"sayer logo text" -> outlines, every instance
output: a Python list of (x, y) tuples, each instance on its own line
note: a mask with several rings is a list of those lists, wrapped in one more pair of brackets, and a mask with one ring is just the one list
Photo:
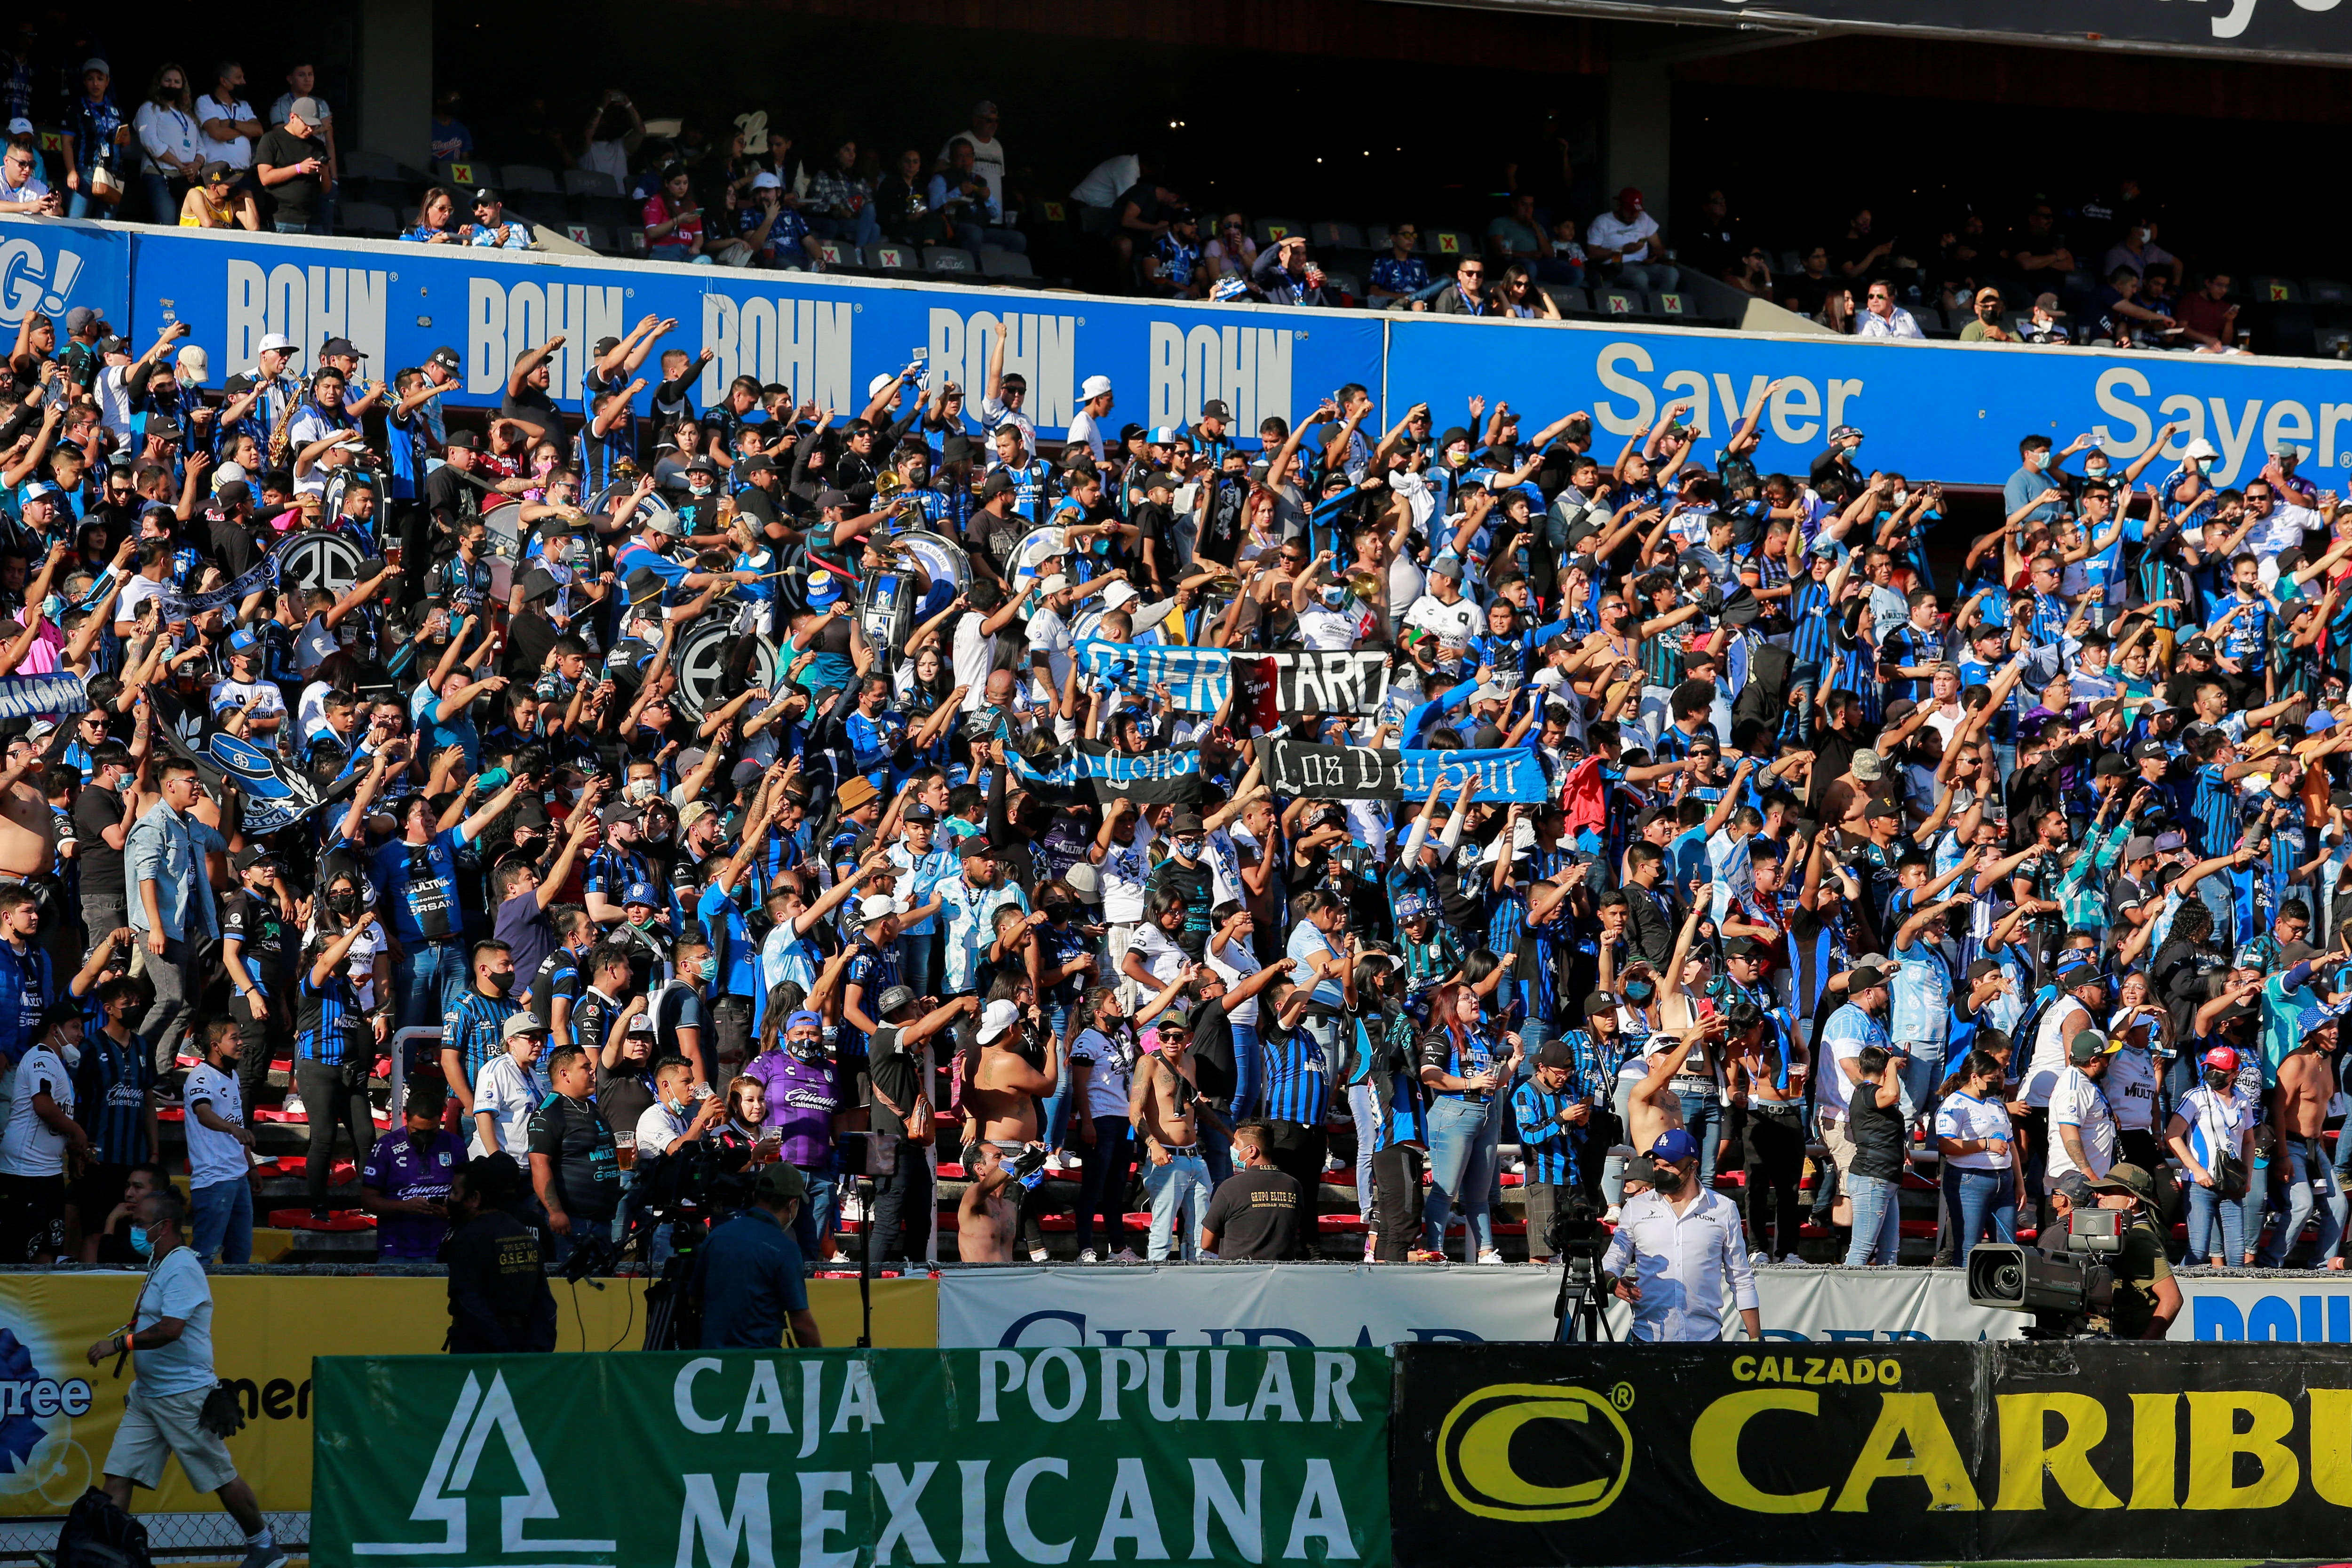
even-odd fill
[(0, 321), (14, 328), (36, 310), (55, 317), (66, 309), (75, 282), (83, 268), (82, 258), (62, 249), (52, 258), (45, 256), (41, 248), (30, 239), (19, 237), (0, 244)]
[(353, 1542), (352, 1552), (362, 1557), (394, 1557), (466, 1553), (488, 1549), (469, 1544), (468, 1489), (492, 1437), (504, 1445), (520, 1491), (500, 1499), (500, 1554), (531, 1553), (534, 1561), (551, 1563), (571, 1559), (608, 1560), (618, 1549), (614, 1540), (557, 1540), (540, 1533), (561, 1516), (502, 1374), (495, 1374), (486, 1395), (476, 1375), (469, 1373), (436, 1447), (431, 1466), (409, 1518), (420, 1524), (440, 1524), (442, 1538), (411, 1542)]

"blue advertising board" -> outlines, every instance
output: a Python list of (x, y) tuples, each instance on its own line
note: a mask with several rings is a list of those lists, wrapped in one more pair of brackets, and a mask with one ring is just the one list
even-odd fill
[(1349, 381), (1371, 388), (1382, 428), (1415, 402), (1429, 402), (1438, 428), (1467, 422), (1473, 395), (1522, 410), (1529, 431), (1573, 407), (1591, 412), (1601, 457), (1670, 413), (1720, 439), (1767, 387), (1759, 468), (1803, 473), (1839, 424), (1864, 429), (1863, 465), (1957, 484), (2000, 485), (2016, 468), (2022, 437), (2097, 435), (2118, 463), (2138, 457), (2169, 423), (2164, 462), (2200, 437), (2218, 449), (2217, 481), (2241, 483), (2281, 440), (2305, 448), (2305, 471), (2326, 487), (2352, 469), (2352, 365), (2315, 361), (1855, 339), (1150, 301), (362, 241), (131, 227), (0, 217), (0, 327), (12, 331), (26, 311), (95, 305), (142, 348), (164, 324), (185, 321), (220, 378), (250, 368), (261, 336), (280, 331), (310, 349), (335, 334), (354, 340), (379, 377), (448, 345), (464, 362), (459, 405), (496, 405), (515, 356), (561, 332), (552, 374), (559, 399), (575, 409), (589, 347), (650, 315), (679, 322), (661, 346), (711, 355), (694, 389), (701, 406), (743, 374), (845, 414), (863, 410), (870, 380), (921, 359), (967, 389), (972, 413), (996, 337), (1032, 387), (1027, 413), (1048, 437), (1064, 433), (1087, 376), (1107, 374), (1114, 385), (1113, 425), (1184, 423), (1212, 398), (1226, 401), (1245, 445), (1267, 415), (1297, 420)]
[(92, 307), (119, 330), (128, 325), (128, 287), (131, 270), (134, 230), (54, 220), (0, 218), (0, 331), (10, 347), (26, 316), (39, 311), (56, 321), (60, 340), (65, 336), (64, 313), (77, 307)]
[[(1033, 291), (988, 289), (365, 241), (322, 241), (162, 230), (137, 237), (128, 286), (136, 330), (185, 321), (224, 374), (250, 366), (262, 336), (281, 331), (312, 351), (329, 336), (346, 336), (367, 353), (373, 375), (421, 363), (436, 346), (456, 348), (464, 363), (462, 404), (496, 404), (516, 357), (560, 333), (551, 392), (575, 409), (593, 344), (652, 316), (678, 323), (659, 346), (709, 356), (694, 392), (698, 406), (718, 401), (737, 374), (789, 386), (796, 396), (848, 416), (864, 410), (871, 380), (917, 361), (963, 385), (974, 414), (997, 334), (1007, 338), (1005, 370), (1024, 374), (1031, 389), (1025, 411), (1045, 434), (1059, 437), (1075, 413), (1080, 384), (1098, 374), (1113, 383), (1113, 424), (1186, 424), (1213, 398), (1227, 402), (1238, 429), (1254, 437), (1262, 416), (1302, 417), (1342, 384), (1378, 384), (1382, 329), (1377, 316), (1176, 305)], [(661, 381), (658, 359), (641, 371), (649, 386)]]
[(2098, 434), (2119, 466), (2139, 456), (2165, 424), (2176, 425), (2151, 479), (2201, 437), (2221, 455), (2212, 476), (2225, 486), (2258, 472), (2273, 442), (2292, 440), (2306, 452), (2304, 471), (2324, 486), (2352, 466), (2352, 365), (2270, 358), (1730, 332), (1687, 329), (1622, 330), (1605, 323), (1545, 325), (1420, 316), (1400, 319), (1389, 340), (1386, 399), (1394, 406), (1426, 400), (1440, 428), (1467, 421), (1469, 397), (1505, 402), (1528, 416), (1527, 433), (1575, 407), (1592, 414), (1597, 453), (1611, 461), (1625, 440), (1672, 413), (1719, 439), (1728, 437), (1749, 402), (1777, 382), (1764, 406), (1758, 468), (1803, 475), (1834, 427), (1849, 424), (1865, 432), (1858, 465), (1954, 484), (1999, 485), (2019, 468), (2019, 442), (2039, 433), (2063, 447), (2083, 434)]

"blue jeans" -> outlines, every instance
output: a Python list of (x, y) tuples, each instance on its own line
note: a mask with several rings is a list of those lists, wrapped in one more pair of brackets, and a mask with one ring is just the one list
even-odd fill
[[(393, 970), (397, 1029), (438, 1026), (467, 981), (463, 941), (452, 938), (404, 946)], [(437, 1060), (439, 1046), (434, 1042), (423, 1055)], [(413, 1053), (404, 1067), (414, 1068), (417, 1053)], [(528, 976), (519, 983), (528, 986)]]
[(305, 235), (318, 235), (326, 233), (323, 226), (316, 224), (274, 222), (273, 226), (276, 233), (282, 234)]
[(1846, 1191), (1852, 1201), (1852, 1238), (1845, 1262), (1846, 1267), (1864, 1267), (1875, 1262), (1893, 1266), (1898, 1259), (1900, 1237), (1899, 1223), (1899, 1183), (1850, 1172), (1846, 1177)]
[(901, 980), (919, 997), (933, 994), (930, 987), (934, 975), (935, 933), (931, 931), (902, 934), (898, 945)]
[(1261, 1065), (1258, 1036), (1255, 1025), (1230, 1025), (1235, 1069), (1235, 1087), (1233, 1102), (1234, 1119), (1237, 1121), (1255, 1114), (1263, 1100), (1259, 1080)]
[(1144, 1184), (1150, 1200), (1151, 1219), (1147, 1257), (1151, 1260), (1165, 1260), (1181, 1256), (1186, 1261), (1197, 1258), (1198, 1230), (1212, 1192), (1204, 1162), (1197, 1155), (1175, 1155), (1165, 1165), (1151, 1163), (1147, 1156), (1142, 1171)]
[[(1676, 1092), (1682, 1109), (1685, 1129), (1697, 1143), (1699, 1163), (1698, 1181), (1702, 1190), (1711, 1190), (1717, 1172), (1718, 1131), (1724, 1109), (1715, 1093), (1709, 1090), (1697, 1093)], [(1637, 1150), (1637, 1155), (1645, 1152)]]
[(1423, 1247), (1443, 1253), (1447, 1224), (1457, 1205), (1467, 1221), (1466, 1261), (1475, 1262), (1478, 1252), (1493, 1247), (1492, 1221), (1487, 1201), (1494, 1168), (1491, 1105), (1456, 1096), (1435, 1099), (1428, 1112), (1432, 1184), (1424, 1203)]
[(254, 1222), (252, 1185), (247, 1179), (234, 1178), (194, 1188), (194, 1245), (201, 1260), (229, 1264), (240, 1265), (251, 1262)]
[(1347, 1092), (1349, 1105), (1356, 1124), (1357, 1152), (1355, 1164), (1360, 1217), (1369, 1222), (1371, 1215), (1373, 1192), (1371, 1167), (1375, 1128), (1377, 1124), (1377, 1108), (1373, 1092), (1369, 1083), (1350, 1086)]
[[(1066, 1062), (1058, 1076), (1055, 1091), (1044, 1103), (1042, 1142), (1049, 1152), (1063, 1150), (1067, 1137), (1074, 1100), (1072, 1090), (1075, 1074)], [(1055, 1039), (1060, 1039), (1068, 1025), (1069, 1008), (1063, 1005), (1049, 1005), (1045, 1010), (1046, 1019)]]
[(2219, 1259), (2221, 1267), (2235, 1268), (2243, 1255), (2243, 1202), (2222, 1200), (2213, 1188), (2192, 1184), (2188, 1186), (2188, 1256), (2184, 1262), (2191, 1264)]
[(870, 204), (848, 219), (839, 219), (825, 215), (808, 219), (812, 233), (817, 237), (848, 241), (862, 247), (877, 243), (880, 238), (878, 221)]
[(1898, 1044), (1906, 1053), (1900, 1073), (1901, 1080), (1913, 1106), (1923, 1115), (1933, 1119), (1935, 1090), (1942, 1084), (1948, 1042), (1905, 1041)]
[(1944, 1202), (1957, 1226), (1957, 1254), (1959, 1266), (1965, 1269), (1969, 1251), (1982, 1238), (2004, 1244), (2014, 1243), (2017, 1193), (2013, 1170), (1986, 1171), (1959, 1168), (1947, 1161), (1943, 1167)]
[(821, 1239), (835, 1233), (840, 1186), (839, 1181), (830, 1168), (817, 1170), (803, 1167), (808, 1194), (794, 1221), (794, 1236), (804, 1260), (814, 1263), (822, 1257)]
[(141, 174), (141, 183), (147, 200), (150, 222), (161, 226), (173, 226), (177, 225), (180, 202), (172, 195), (173, 183), (171, 177), (151, 172)]
[(2269, 1251), (2273, 1267), (2284, 1267), (2313, 1212), (2324, 1197), (2325, 1203), (2313, 1265), (2324, 1267), (2343, 1236), (2347, 1214), (2347, 1201), (2342, 1187), (2337, 1184), (2316, 1139), (2306, 1141), (2297, 1138), (2287, 1142), (2291, 1174), (2287, 1221)]
[(1653, 293), (1672, 291), (1676, 288), (1681, 273), (1675, 264), (1660, 262), (1621, 262), (1612, 267), (1604, 265), (1602, 270), (1611, 282)]

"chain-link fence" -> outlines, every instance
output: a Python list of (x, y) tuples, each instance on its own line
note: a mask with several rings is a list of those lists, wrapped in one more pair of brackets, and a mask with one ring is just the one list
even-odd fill
[[(244, 1535), (226, 1512), (216, 1508), (205, 1512), (141, 1513), (137, 1516), (148, 1530), (151, 1555), (159, 1560), (236, 1561), (247, 1552)], [(58, 1518), (16, 1518), (0, 1521), (0, 1563), (31, 1563), (54, 1552), (65, 1520)], [(303, 1511), (265, 1514), (279, 1547), (298, 1555), (308, 1552), (310, 1514)]]

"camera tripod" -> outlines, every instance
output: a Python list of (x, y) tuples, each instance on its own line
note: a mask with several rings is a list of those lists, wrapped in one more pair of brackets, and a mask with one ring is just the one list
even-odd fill
[(1554, 1311), (1559, 1342), (1583, 1343), (1613, 1342), (1616, 1337), (1607, 1320), (1608, 1292), (1604, 1287), (1597, 1254), (1590, 1256), (1576, 1252), (1561, 1253), (1562, 1275)]

